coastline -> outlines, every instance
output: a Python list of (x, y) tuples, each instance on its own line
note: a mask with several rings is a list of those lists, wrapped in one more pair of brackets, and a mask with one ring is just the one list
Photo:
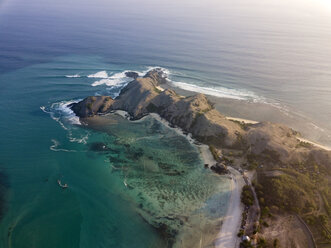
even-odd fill
[[(237, 235), (240, 227), (243, 209), (243, 206), (241, 202), (241, 194), (242, 188), (245, 184), (244, 180), (241, 174), (235, 168), (230, 167), (228, 168), (230, 175), (230, 198), (228, 203), (226, 212), (225, 216), (221, 219), (221, 223), (219, 231), (216, 236), (214, 236), (206, 243), (212, 243), (214, 247), (221, 248), (233, 248), (238, 247), (240, 241)], [(184, 136), (190, 143), (198, 148), (200, 152), (204, 164), (209, 166), (216, 164), (216, 161), (213, 156), (210, 150), (208, 145), (202, 144), (193, 139), (190, 134), (186, 134), (183, 130), (177, 127), (172, 127), (169, 122), (157, 114), (155, 113), (151, 113), (148, 115), (157, 120), (166, 126), (170, 128), (180, 135)], [(119, 115), (124, 118), (128, 119), (129, 114), (126, 112), (121, 110), (119, 111), (114, 111), (114, 113)], [(246, 120), (250, 123), (255, 121)], [(144, 117), (143, 118), (138, 121), (141, 121)], [(137, 122), (135, 119), (134, 122)]]
[[(212, 242), (214, 245), (214, 247), (221, 248), (234, 248), (239, 246), (240, 241), (237, 236), (238, 230), (239, 232), (241, 222), (243, 209), (243, 205), (241, 202), (241, 195), (242, 189), (245, 184), (243, 177), (240, 172), (235, 169), (231, 167), (228, 167), (231, 179), (230, 180), (230, 187), (231, 195), (227, 207), (226, 215), (222, 219), (222, 223), (219, 231), (217, 235)], [(206, 165), (210, 166), (215, 164), (216, 162), (210, 150), (208, 145), (198, 143), (192, 138), (190, 134), (185, 134), (180, 128), (176, 127), (171, 127), (169, 122), (158, 115), (159, 114), (152, 113), (148, 115), (150, 115), (154, 118), (161, 122), (165, 125), (171, 128), (181, 135), (185, 136), (191, 144), (195, 145), (199, 150), (204, 163)], [(246, 120), (250, 123), (257, 123), (257, 122)], [(239, 119), (243, 121), (243, 119)]]
[[(285, 120), (286, 125), (292, 126), (291, 125), (292, 120), (291, 120), (288, 114), (281, 110), (271, 106), (264, 105), (260, 103), (251, 103), (240, 100), (222, 98), (213, 96), (206, 94), (206, 97), (215, 104), (215, 108), (219, 111), (225, 114), (226, 119), (237, 122), (242, 122), (246, 124), (257, 124), (261, 122), (268, 121), (276, 123), (282, 121), (280, 120)], [(197, 92), (192, 92), (175, 86), (170, 83), (166, 83), (161, 86), (157, 86), (163, 91), (166, 89), (171, 89), (175, 90), (183, 97), (197, 94)], [(306, 142), (312, 145), (325, 150), (331, 151), (331, 147), (326, 145), (321, 144), (313, 140), (313, 137), (309, 137), (309, 136), (306, 132), (302, 132), (305, 138), (301, 137), (297, 137), (298, 141)], [(239, 102), (242, 104), (238, 104), (233, 112), (229, 107), (229, 106), (233, 107), (233, 102)], [(261, 112), (265, 117), (261, 118), (261, 115), (256, 113)], [(255, 108), (259, 109), (256, 112), (251, 110)], [(243, 117), (232, 117), (233, 114)], [(271, 114), (276, 114), (276, 118)], [(289, 119), (287, 120), (284, 119), (285, 117)], [(286, 122), (291, 121), (291, 123), (286, 123)], [(298, 129), (300, 132), (300, 125)], [(271, 112), (267, 114), (267, 112)]]
[[(200, 168), (191, 188), (209, 181), (214, 189), (211, 195), (206, 198), (197, 198), (199, 203), (204, 205), (208, 208), (200, 206), (196, 209), (206, 209), (206, 212), (193, 212), (187, 215), (183, 213), (186, 218), (181, 227), (174, 229), (176, 234), (172, 239), (176, 247), (196, 247), (200, 242), (200, 247), (204, 246), (225, 247), (237, 247), (240, 241), (237, 235), (240, 228), (243, 206), (241, 202), (241, 192), (246, 180), (240, 171), (247, 166), (247, 160), (250, 166), (255, 168), (262, 163), (272, 167), (278, 162), (291, 165), (300, 159), (307, 162), (311, 157), (321, 162), (321, 166), (327, 166), (331, 155), (325, 151), (323, 146), (309, 145), (298, 139), (298, 132), (283, 124), (272, 122), (268, 119), (260, 120), (254, 116), (241, 115), (237, 112), (231, 113), (220, 113), (209, 96), (201, 94), (184, 97), (171, 89), (162, 92), (160, 85), (167, 87), (164, 79), (158, 70), (147, 73), (144, 77), (131, 82), (122, 90), (119, 98), (113, 99), (108, 96), (89, 96), (82, 101), (72, 105), (73, 111), (82, 118), (114, 111), (120, 109), (127, 111), (131, 116), (130, 120), (138, 122), (148, 115), (176, 132), (200, 150), (200, 158), (195, 156), (194, 161), (199, 161), (196, 168)], [(224, 181), (223, 193), (226, 192), (226, 199), (221, 194), (222, 190), (219, 186), (222, 182), (218, 174), (197, 183), (208, 167), (213, 169), (218, 168), (220, 173), (226, 166), (230, 167), (229, 172), (231, 181)], [(203, 214), (207, 214), (210, 218), (204, 219)], [(203, 160), (205, 169), (200, 165)], [(258, 111), (258, 109), (252, 109), (249, 111)], [(123, 111), (120, 115), (126, 117)], [(239, 116), (244, 118), (237, 118), (231, 116)], [(216, 162), (220, 163), (212, 167)], [(250, 118), (257, 120), (253, 122)], [(142, 93), (137, 95), (137, 91)]]
[(299, 141), (308, 143), (319, 148), (329, 151), (331, 151), (331, 147), (325, 146), (312, 141), (305, 138), (297, 137), (297, 138)]
[(241, 200), (241, 194), (242, 188), (245, 184), (244, 180), (241, 174), (236, 170), (229, 166), (229, 170), (231, 174), (231, 196), (228, 204), (228, 208), (227, 213), (225, 217), (219, 234), (214, 242), (216, 248), (233, 248), (238, 247), (240, 241), (237, 236), (240, 226), (242, 217), (243, 207)]
[[(214, 103), (214, 107), (228, 119), (236, 121), (243, 121), (247, 124), (255, 124), (261, 122), (270, 122), (283, 124), (301, 133), (309, 143), (315, 144), (319, 147), (324, 149), (331, 150), (330, 140), (320, 132), (321, 128), (317, 128), (315, 124), (315, 120), (311, 120), (300, 114), (277, 105), (274, 105), (261, 102), (257, 102), (227, 98), (222, 98), (206, 94), (205, 95), (210, 101)], [(190, 96), (198, 94), (198, 92), (191, 91), (174, 86), (171, 81), (161, 85), (163, 89), (171, 89), (176, 91), (179, 95), (186, 96)]]
[(260, 122), (257, 121), (246, 119), (234, 117), (226, 116), (226, 119), (234, 121), (242, 122), (246, 124), (256, 124)]

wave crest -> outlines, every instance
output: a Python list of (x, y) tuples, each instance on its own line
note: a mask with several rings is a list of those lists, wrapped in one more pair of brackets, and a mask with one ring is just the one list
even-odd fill
[(100, 71), (94, 74), (93, 74), (86, 76), (89, 78), (108, 78), (108, 73), (105, 71)]
[(69, 108), (70, 104), (75, 103), (80, 101), (81, 99), (77, 100), (74, 100), (57, 102), (52, 104), (51, 105), (50, 107), (42, 106), (40, 108), (43, 112), (49, 114), (52, 119), (59, 123), (62, 128), (67, 131), (67, 136), (70, 142), (72, 142), (86, 144), (89, 136), (89, 132), (85, 130), (79, 129), (78, 128), (74, 126), (81, 125), (79, 118), (79, 117), (75, 115), (73, 111)]
[(64, 77), (71, 78), (78, 78), (82, 77), (78, 74), (73, 74), (75, 75), (67, 75)]

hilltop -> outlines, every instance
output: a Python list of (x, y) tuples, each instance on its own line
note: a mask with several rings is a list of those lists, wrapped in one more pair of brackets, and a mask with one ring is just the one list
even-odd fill
[[(207, 96), (200, 94), (185, 97), (177, 94), (173, 89), (163, 89), (162, 85), (168, 83), (162, 71), (158, 69), (151, 70), (143, 77), (137, 77), (123, 88), (119, 96), (115, 100), (108, 96), (89, 96), (82, 101), (71, 105), (71, 109), (83, 120), (98, 115), (109, 113), (116, 110), (123, 110), (128, 112), (132, 120), (137, 120), (151, 113), (156, 113), (166, 120), (173, 126), (181, 128), (185, 133), (191, 133), (193, 138), (202, 143), (209, 145), (211, 151), (219, 165), (254, 171), (255, 175), (252, 180), (259, 204), (261, 208), (261, 218), (258, 220), (260, 224), (269, 222), (276, 216), (297, 214), (301, 216), (311, 228), (317, 241), (323, 243), (331, 241), (330, 230), (331, 201), (330, 182), (331, 152), (300, 140), (300, 134), (287, 126), (275, 123), (265, 122), (250, 124), (238, 121), (233, 121), (228, 119), (214, 108)], [(253, 235), (257, 232), (264, 233), (265, 237), (270, 239), (270, 235), (263, 231), (264, 226), (255, 225), (254, 230), (249, 234)], [(215, 165), (207, 165), (215, 170)], [(261, 235), (259, 240), (264, 240)]]

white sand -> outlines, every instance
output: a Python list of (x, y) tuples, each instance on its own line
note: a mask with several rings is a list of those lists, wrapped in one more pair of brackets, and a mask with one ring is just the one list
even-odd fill
[[(234, 248), (239, 247), (240, 240), (237, 236), (240, 227), (242, 214), (243, 210), (243, 206), (240, 199), (241, 195), (242, 188), (245, 184), (243, 177), (239, 172), (231, 167), (227, 167), (231, 175), (231, 182), (230, 186), (232, 191), (228, 205), (228, 209), (219, 233), (214, 241), (214, 247), (221, 248)], [(208, 164), (210, 168), (210, 166), (215, 164), (216, 162), (213, 156), (210, 151), (209, 146), (202, 144), (199, 145), (197, 145), (201, 153), (202, 158), (205, 164)], [(177, 133), (184, 136), (193, 144), (195, 141), (191, 136), (191, 134), (186, 135), (180, 128), (173, 128)], [(169, 122), (162, 118), (158, 114), (152, 113), (149, 115), (151, 116), (164, 124), (164, 125), (169, 126)], [(125, 111), (120, 113), (122, 116), (126, 113)], [(233, 118), (241, 121), (245, 119)], [(248, 123), (256, 123), (258, 122), (251, 121)]]
[(160, 87), (161, 86), (156, 86), (157, 89), (161, 91), (164, 91), (164, 88)]
[(247, 124), (255, 124), (259, 123), (259, 122), (251, 120), (240, 118), (231, 117), (227, 116), (226, 119), (236, 121), (243, 122)]
[(331, 151), (331, 148), (326, 146), (321, 145), (317, 143), (311, 141), (303, 138), (297, 137), (298, 140), (304, 142), (306, 142), (310, 144), (319, 148), (324, 149), (330, 151)]
[[(314, 142), (304, 138), (298, 137), (297, 138), (298, 140), (304, 142), (306, 142), (312, 144), (312, 145), (325, 150), (331, 151), (331, 147), (325, 146)], [(247, 124), (255, 124), (259, 123), (259, 122), (252, 120), (245, 119), (232, 117), (227, 116), (226, 119), (236, 121), (243, 122)]]
[(232, 176), (231, 185), (231, 189), (232, 191), (228, 206), (228, 210), (221, 228), (221, 230), (218, 236), (214, 241), (215, 247), (220, 248), (234, 248), (239, 247), (240, 240), (237, 236), (238, 231), (239, 232), (241, 221), (242, 216), (243, 208), (240, 197), (241, 197), (241, 192), (242, 188), (245, 184), (244, 180), (241, 174), (233, 168), (229, 167)]
[[(241, 202), (241, 194), (242, 188), (245, 184), (243, 177), (239, 172), (231, 167), (228, 167), (232, 177), (230, 186), (232, 191), (228, 205), (228, 209), (219, 233), (214, 241), (214, 247), (221, 248), (234, 248), (239, 247), (240, 240), (237, 236), (238, 231), (239, 232), (243, 210), (243, 206)], [(215, 164), (216, 162), (207, 145), (202, 144), (197, 146), (201, 153), (204, 163), (210, 166)], [(186, 135), (183, 132), (180, 128), (175, 128), (175, 131), (179, 134), (186, 136), (191, 143), (194, 143), (194, 139), (192, 138), (190, 134)], [(156, 114), (150, 114), (155, 118), (160, 121), (164, 124), (169, 126), (169, 122), (168, 122)], [(249, 122), (247, 123), (258, 123), (250, 120), (244, 120)], [(237, 120), (243, 121), (243, 119), (234, 118)]]
[(202, 144), (201, 145), (197, 145), (198, 149), (199, 148), (202, 158), (204, 162), (204, 164), (208, 164), (209, 168), (210, 167), (215, 164), (216, 164), (216, 162), (209, 148), (209, 146)]

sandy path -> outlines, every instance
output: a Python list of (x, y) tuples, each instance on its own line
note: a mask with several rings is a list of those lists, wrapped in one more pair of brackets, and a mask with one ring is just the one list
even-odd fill
[(197, 145), (198, 149), (199, 148), (202, 158), (204, 162), (204, 164), (208, 164), (208, 168), (209, 167), (213, 165), (217, 163), (216, 162), (213, 156), (210, 151), (209, 146), (202, 144), (201, 145)]
[(232, 193), (229, 202), (227, 213), (225, 217), (219, 234), (215, 241), (214, 240), (215, 247), (220, 248), (235, 248), (239, 246), (239, 239), (237, 236), (240, 227), (243, 208), (240, 197), (242, 188), (245, 183), (243, 178), (241, 174), (233, 168), (229, 168), (232, 175), (231, 186)]

